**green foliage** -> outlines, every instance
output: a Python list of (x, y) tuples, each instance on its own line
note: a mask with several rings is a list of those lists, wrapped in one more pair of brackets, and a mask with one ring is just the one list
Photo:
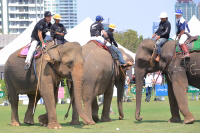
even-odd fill
[(4, 93), (4, 99), (8, 99), (8, 93), (6, 87), (6, 85), (3, 79), (1, 80), (0, 81), (0, 88)]
[(128, 30), (119, 32), (114, 32), (114, 36), (117, 43), (118, 43), (129, 50), (135, 53), (141, 41), (143, 41), (143, 36), (141, 35), (139, 36), (137, 32), (133, 30), (129, 29)]

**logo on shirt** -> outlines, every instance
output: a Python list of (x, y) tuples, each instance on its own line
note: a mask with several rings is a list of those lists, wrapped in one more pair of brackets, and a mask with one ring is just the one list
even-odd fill
[(99, 24), (94, 24), (92, 27), (92, 29), (96, 29), (96, 26)]
[(40, 28), (43, 29), (43, 26), (41, 24)]

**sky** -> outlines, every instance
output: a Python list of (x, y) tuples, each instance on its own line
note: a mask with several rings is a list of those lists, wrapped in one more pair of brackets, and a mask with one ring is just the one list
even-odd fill
[[(174, 13), (176, 0), (77, 0), (78, 23), (82, 22), (85, 18), (90, 17), (94, 22), (97, 15), (101, 15), (106, 19), (103, 21), (107, 22), (109, 17), (110, 19), (110, 23), (114, 23), (117, 27), (117, 31), (124, 31), (128, 29), (132, 29), (138, 32), (139, 35), (143, 35), (144, 39), (152, 36), (152, 30), (153, 22), (155, 22), (160, 21), (159, 16), (161, 12), (167, 12), (168, 14), (169, 20), (172, 26), (171, 37), (175, 35), (175, 17)], [(200, 0), (192, 0), (199, 4)]]

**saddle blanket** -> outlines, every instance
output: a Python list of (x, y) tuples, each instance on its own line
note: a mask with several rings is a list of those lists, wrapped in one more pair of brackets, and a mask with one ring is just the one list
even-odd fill
[[(190, 52), (196, 51), (200, 51), (200, 37), (199, 35), (198, 40), (195, 41), (190, 43), (189, 45), (188, 43), (188, 48)], [(182, 50), (179, 45), (176, 47), (176, 52), (179, 53), (181, 52), (182, 54)]]
[[(31, 45), (31, 43), (29, 43), (29, 44), (22, 48), (21, 49), (18, 55), (18, 57), (26, 58), (27, 55), (30, 47)], [(42, 47), (39, 45), (38, 45), (34, 54), (34, 58), (39, 58), (41, 56), (42, 52)], [(51, 41), (49, 41), (45, 42), (46, 45), (49, 45), (47, 44)]]
[(87, 43), (91, 42), (94, 42), (96, 45), (101, 47), (106, 50), (110, 52), (111, 51), (109, 51), (107, 46), (95, 40), (92, 40)]

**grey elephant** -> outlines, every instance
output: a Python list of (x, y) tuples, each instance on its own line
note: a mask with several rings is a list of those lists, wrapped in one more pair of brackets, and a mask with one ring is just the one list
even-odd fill
[[(41, 78), (41, 86), (37, 97), (36, 102), (37, 103), (41, 95), (43, 97), (47, 112), (46, 114), (39, 116), (39, 121), (42, 125), (46, 125), (51, 129), (56, 129), (61, 128), (60, 124), (57, 121), (56, 111), (56, 107), (58, 92), (58, 86), (60, 82), (61, 78), (65, 78), (73, 80), (74, 86), (76, 106), (79, 114), (86, 124), (91, 124), (91, 122), (88, 118), (83, 112), (81, 100), (82, 83), (83, 75), (83, 66), (84, 60), (82, 54), (82, 49), (79, 43), (71, 43), (69, 42), (62, 45), (55, 46), (52, 42), (47, 47), (47, 52), (44, 56), (46, 60), (43, 60)], [(32, 65), (28, 71), (23, 70), (24, 60), (25, 59), (17, 57), (20, 50), (18, 50), (9, 57), (5, 65), (5, 80), (8, 92), (9, 99), (11, 103), (12, 114), (11, 115), (11, 126), (20, 126), (18, 115), (18, 94), (27, 94), (29, 98), (29, 103), (27, 111), (24, 119), (24, 123), (30, 124), (34, 124), (34, 119), (32, 114), (34, 103), (34, 97), (35, 99), (37, 81), (34, 72)], [(39, 67), (41, 63), (41, 58), (36, 60), (36, 72), (39, 73)]]
[(200, 88), (199, 79), (200, 81), (200, 72), (198, 71), (200, 62), (198, 59), (200, 54), (199, 52), (195, 52), (191, 53), (191, 57), (186, 59), (185, 60), (181, 59), (181, 54), (176, 55), (175, 52), (175, 46), (176, 42), (172, 40), (167, 42), (162, 48), (161, 58), (161, 62), (150, 62), (153, 52), (155, 41), (149, 39), (145, 39), (147, 40), (142, 41), (139, 46), (136, 55), (135, 63), (136, 83), (136, 109), (135, 116), (136, 120), (141, 121), (143, 117), (140, 117), (140, 113), (142, 93), (142, 87), (143, 85), (142, 80), (144, 76), (148, 73), (152, 73), (161, 70), (166, 77), (168, 86), (168, 94), (170, 106), (170, 109), (172, 117), (169, 120), (169, 122), (180, 122), (181, 118), (179, 112), (179, 110), (184, 117), (184, 123), (187, 124), (194, 123), (195, 119), (188, 107), (188, 102), (186, 92), (187, 94), (188, 85), (191, 85), (195, 87)]
[[(119, 66), (113, 60), (109, 52), (98, 46), (93, 42), (90, 42), (85, 45), (82, 48), (83, 58), (84, 56), (85, 61), (83, 69), (84, 76), (83, 77), (83, 89), (82, 96), (84, 104), (84, 112), (91, 121), (99, 122), (98, 111), (97, 96), (103, 94), (104, 94), (104, 101), (102, 114), (100, 122), (110, 122), (111, 120), (110, 116), (109, 115), (110, 110), (110, 106), (112, 98), (114, 85), (116, 85), (117, 89), (117, 93), (118, 97), (117, 98), (119, 114), (119, 120), (123, 119), (124, 115), (122, 106), (125, 80), (124, 73), (126, 73), (126, 70), (133, 66), (129, 66), (123, 69), (125, 70), (121, 70)], [(76, 125), (80, 124), (79, 122), (79, 118), (76, 106), (74, 100), (72, 103), (73, 108), (73, 112), (71, 124)], [(133, 61), (133, 58), (125, 53), (123, 50), (121, 50), (125, 61)], [(72, 88), (69, 90), (72, 90), (71, 94), (73, 98), (73, 86), (74, 85), (70, 85)]]

